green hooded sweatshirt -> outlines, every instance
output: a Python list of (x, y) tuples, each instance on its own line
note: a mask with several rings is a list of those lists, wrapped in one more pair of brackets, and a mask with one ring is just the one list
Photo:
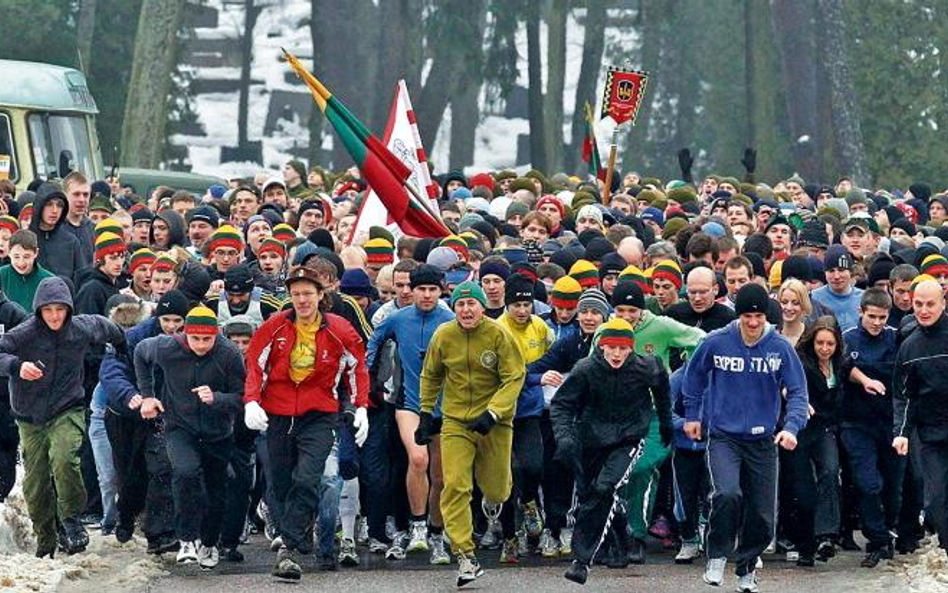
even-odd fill
[(41, 267), (37, 260), (31, 273), (25, 276), (18, 273), (10, 264), (0, 267), (0, 289), (7, 298), (17, 303), (27, 311), (33, 311), (33, 299), (40, 282), (45, 278), (54, 276), (53, 273)]
[[(684, 350), (686, 355), (690, 356), (704, 338), (706, 334), (703, 330), (683, 324), (668, 317), (656, 315), (647, 309), (643, 309), (638, 323), (634, 326), (634, 350), (637, 354), (655, 356), (661, 360), (666, 370), (670, 370), (669, 358), (671, 349), (676, 348)], [(601, 327), (594, 336), (593, 348), (597, 347)]]

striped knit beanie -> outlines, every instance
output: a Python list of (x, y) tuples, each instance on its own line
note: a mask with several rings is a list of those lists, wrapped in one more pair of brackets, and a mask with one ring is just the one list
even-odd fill
[(592, 309), (600, 313), (604, 320), (608, 318), (611, 311), (611, 307), (607, 298), (603, 292), (596, 288), (585, 290), (580, 298), (577, 307), (579, 312)]
[(153, 265), (157, 257), (153, 251), (147, 248), (142, 248), (135, 251), (131, 256), (129, 262), (129, 272), (134, 273), (141, 265)]
[(9, 215), (0, 216), (0, 229), (5, 229), (10, 230), (11, 234), (17, 232), (20, 228), (19, 221), (15, 218)]
[(680, 266), (673, 260), (663, 260), (653, 267), (651, 276), (653, 283), (655, 279), (664, 279), (673, 283), (677, 290), (680, 290), (683, 284), (682, 272)]
[(598, 270), (592, 262), (584, 259), (578, 259), (571, 267), (569, 271), (569, 276), (573, 277), (580, 285), (584, 289), (593, 288), (599, 286), (599, 275)]
[(96, 236), (95, 243), (94, 260), (98, 262), (103, 261), (107, 255), (112, 254), (124, 253), (126, 250), (126, 245), (123, 239), (119, 236), (110, 232), (106, 232)]
[(31, 221), (33, 213), (33, 206), (32, 201), (23, 206), (18, 217), (19, 221), (28, 223)]
[(939, 254), (933, 254), (925, 257), (920, 266), (920, 273), (935, 277), (942, 275), (948, 275), (948, 259)]
[(298, 236), (295, 230), (287, 223), (281, 223), (274, 226), (272, 232), (272, 236), (285, 244), (293, 240)]
[(923, 282), (928, 280), (937, 281), (937, 279), (930, 275), (926, 274), (920, 274), (913, 279), (910, 288), (910, 294), (914, 295), (914, 293), (918, 285)]
[(119, 222), (112, 218), (105, 218), (94, 226), (94, 236), (97, 237), (104, 233), (109, 232), (123, 237), (124, 230)]
[(258, 257), (264, 253), (271, 252), (277, 253), (282, 258), (286, 258), (286, 249), (283, 242), (273, 237), (266, 237), (261, 243), (260, 247), (258, 249)]
[(629, 265), (619, 274), (618, 282), (629, 281), (636, 283), (644, 294), (651, 294), (651, 289), (649, 280), (644, 271), (640, 268), (634, 265)]
[(570, 276), (564, 276), (555, 282), (550, 300), (550, 306), (566, 309), (576, 308), (582, 293), (582, 288), (576, 279)]
[(455, 235), (449, 235), (441, 240), (439, 244), (440, 247), (447, 247), (455, 251), (463, 261), (467, 261), (469, 257), (468, 246), (464, 239)]
[(157, 256), (151, 267), (151, 272), (175, 271), (177, 265), (177, 261), (173, 257), (166, 253), (164, 253)]
[(192, 335), (216, 335), (218, 331), (218, 324), (216, 316), (212, 310), (205, 306), (200, 305), (191, 309), (185, 318), (184, 333)]
[(375, 238), (368, 241), (364, 244), (363, 248), (367, 256), (367, 262), (371, 264), (389, 264), (394, 262), (394, 247), (390, 242), (383, 238)]
[(219, 248), (232, 248), (240, 252), (243, 250), (243, 239), (241, 234), (237, 229), (230, 225), (224, 225), (219, 228), (211, 235), (209, 248), (212, 253)]
[(600, 335), (598, 343), (600, 347), (606, 346), (627, 347), (632, 348), (634, 345), (634, 332), (632, 327), (626, 320), (619, 318), (615, 318), (608, 321), (601, 326), (599, 331)]

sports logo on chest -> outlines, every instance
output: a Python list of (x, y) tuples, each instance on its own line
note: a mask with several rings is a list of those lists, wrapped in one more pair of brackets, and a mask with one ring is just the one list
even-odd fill
[(482, 352), (479, 358), (480, 364), (485, 368), (492, 370), (496, 368), (498, 360), (498, 356), (493, 350), (487, 350)]

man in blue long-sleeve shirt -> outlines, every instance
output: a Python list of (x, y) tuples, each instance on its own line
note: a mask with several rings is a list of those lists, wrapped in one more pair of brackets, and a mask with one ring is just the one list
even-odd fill
[[(727, 557), (733, 553), (736, 565), (737, 591), (757, 591), (756, 560), (774, 537), (777, 476), (777, 444), (790, 451), (796, 447), (796, 434), (806, 425), (808, 414), (807, 386), (802, 365), (792, 346), (767, 323), (765, 315), (769, 305), (767, 292), (760, 285), (748, 284), (738, 292), (734, 309), (740, 319), (709, 335), (695, 352), (687, 368), (683, 388), (686, 434), (695, 441), (701, 439), (703, 433), (708, 436), (707, 452), (712, 489), (707, 541), (708, 561), (704, 581), (715, 586), (722, 584)], [(786, 409), (782, 428), (778, 430), (784, 389), (786, 393)]]

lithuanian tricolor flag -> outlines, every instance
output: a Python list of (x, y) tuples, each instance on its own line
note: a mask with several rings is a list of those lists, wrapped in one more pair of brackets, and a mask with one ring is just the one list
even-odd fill
[(605, 170), (602, 165), (594, 130), (594, 122), (590, 105), (586, 101), (585, 106), (586, 136), (583, 141), (582, 150), (582, 160), (588, 164), (588, 171), (591, 178), (605, 179)]
[(283, 49), (288, 63), (309, 88), (318, 107), (335, 129), (347, 151), (389, 212), (392, 218), (406, 235), (424, 238), (440, 238), (452, 234), (426, 207), (415, 200), (404, 185), (412, 171), (387, 149), (323, 84), (307, 71), (295, 56)]

